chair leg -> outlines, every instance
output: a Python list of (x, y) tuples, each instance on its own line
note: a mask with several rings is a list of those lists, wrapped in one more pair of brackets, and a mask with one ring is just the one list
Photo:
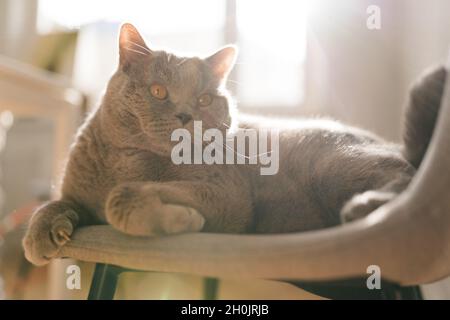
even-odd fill
[(118, 267), (106, 264), (96, 264), (94, 273), (88, 297), (88, 300), (113, 300), (119, 276), (123, 269)]
[(404, 287), (382, 280), (382, 289), (378, 290), (368, 290), (367, 288), (365, 279), (349, 279), (347, 280), (343, 280), (319, 282), (288, 281), (284, 281), (309, 292), (328, 299), (341, 300), (423, 300), (419, 286), (409, 287)]
[(204, 292), (203, 290), (204, 296), (204, 300), (216, 300), (218, 291), (219, 281), (217, 278), (204, 278), (203, 282), (204, 288)]
[(384, 290), (383, 289), (384, 297), (382, 297), (386, 300), (423, 300), (423, 298), (420, 287), (418, 286), (402, 287), (398, 285), (392, 285)]

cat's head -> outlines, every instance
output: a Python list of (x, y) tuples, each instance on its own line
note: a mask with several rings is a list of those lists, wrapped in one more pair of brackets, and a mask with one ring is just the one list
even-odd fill
[(203, 130), (211, 128), (217, 128), (224, 132), (231, 125), (233, 104), (227, 92), (224, 88), (227, 77), (234, 65), (237, 52), (235, 46), (226, 46), (210, 56), (205, 58), (195, 57), (181, 57), (165, 51), (151, 49), (144, 41), (134, 26), (125, 23), (121, 28), (119, 39), (120, 59), (118, 70), (110, 81), (104, 100), (103, 113), (116, 127), (110, 130), (117, 130), (119, 125), (127, 130), (119, 130), (121, 136), (115, 137), (131, 146), (147, 149), (165, 156), (170, 155), (172, 147), (175, 143), (169, 140), (174, 129), (185, 128), (193, 134), (193, 121), (202, 120)]

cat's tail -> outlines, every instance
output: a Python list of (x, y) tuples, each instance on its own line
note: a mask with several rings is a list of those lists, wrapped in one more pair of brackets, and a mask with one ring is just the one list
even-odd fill
[(415, 168), (419, 167), (425, 154), (434, 131), (444, 91), (445, 82), (447, 77), (447, 71), (444, 66), (429, 69), (414, 85), (411, 90), (405, 113), (405, 121), (403, 129), (403, 136), (404, 144), (403, 155)]

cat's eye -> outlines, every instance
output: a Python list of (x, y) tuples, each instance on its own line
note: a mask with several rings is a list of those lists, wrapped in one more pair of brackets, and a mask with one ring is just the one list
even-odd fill
[(160, 100), (163, 100), (167, 98), (168, 94), (167, 88), (160, 84), (155, 84), (151, 85), (150, 90), (151, 95), (156, 98)]
[(198, 103), (202, 106), (208, 106), (212, 103), (213, 99), (212, 95), (208, 94), (202, 94), (198, 99)]

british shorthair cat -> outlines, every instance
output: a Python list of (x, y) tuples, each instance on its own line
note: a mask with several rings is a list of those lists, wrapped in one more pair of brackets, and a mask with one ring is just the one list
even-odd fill
[[(407, 187), (421, 161), (431, 137), (443, 92), (446, 70), (441, 67), (430, 72), (412, 89), (408, 105), (404, 135), (404, 146), (388, 143), (371, 133), (328, 120), (314, 119), (299, 120), (287, 128), (253, 122), (239, 123), (234, 103), (225, 87), (227, 77), (236, 59), (237, 51), (233, 46), (224, 47), (210, 57), (181, 57), (169, 52), (154, 50), (148, 47), (136, 29), (130, 24), (123, 24), (119, 36), (120, 58), (119, 67), (109, 82), (101, 105), (93, 111), (79, 131), (71, 151), (64, 175), (61, 199), (44, 204), (33, 216), (23, 242), (27, 259), (37, 265), (46, 264), (70, 238), (75, 228), (83, 225), (108, 223), (122, 232), (139, 236), (159, 236), (198, 231), (230, 233), (277, 233), (296, 232), (333, 226), (362, 217), (394, 198)], [(171, 135), (174, 130), (184, 128), (192, 133), (194, 121), (202, 121), (203, 129), (216, 128), (225, 134), (229, 127), (264, 128), (279, 130), (279, 169), (276, 175), (260, 175), (259, 165), (186, 164), (176, 165), (171, 160), (171, 151), (174, 146)]]

